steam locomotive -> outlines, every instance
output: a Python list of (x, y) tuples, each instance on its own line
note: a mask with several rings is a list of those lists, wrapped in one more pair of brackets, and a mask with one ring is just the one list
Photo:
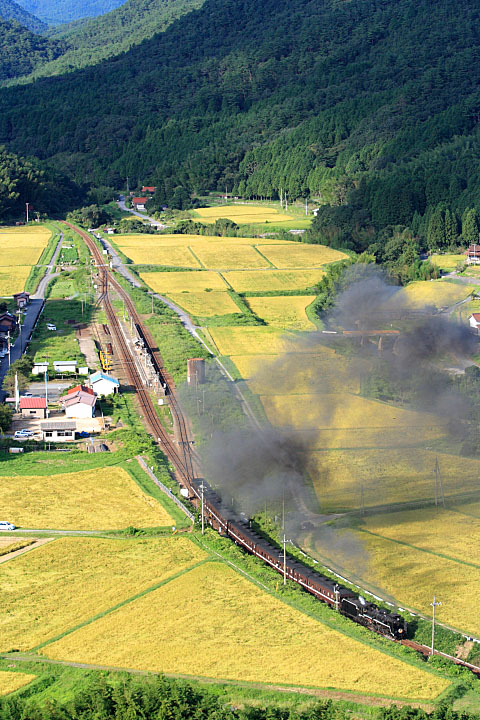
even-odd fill
[(208, 523), (222, 535), (230, 538), (250, 553), (258, 557), (287, 578), (299, 584), (305, 590), (352, 620), (393, 640), (400, 640), (407, 637), (407, 625), (405, 619), (398, 614), (390, 612), (366, 600), (350, 589), (323, 575), (296, 559), (288, 556), (284, 564), (283, 552), (250, 527), (250, 523), (225, 505), (220, 497), (205, 481), (194, 480), (189, 483), (189, 490), (192, 494), (192, 498), (200, 505), (203, 484), (203, 499), (204, 515)]

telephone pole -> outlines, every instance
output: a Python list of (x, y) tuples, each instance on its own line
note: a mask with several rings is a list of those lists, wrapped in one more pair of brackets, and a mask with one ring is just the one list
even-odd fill
[(202, 527), (201, 534), (204, 535), (204, 484), (202, 480), (201, 487), (201, 525)]
[(435, 628), (436, 608), (436, 607), (442, 605), (442, 602), (437, 601), (436, 599), (436, 595), (434, 595), (434, 599), (432, 604), (431, 605), (433, 608), (432, 629), (432, 635), (431, 654), (433, 657), (434, 653)]
[(26, 202), (26, 221), (28, 225), (29, 219), (29, 207), (30, 203)]

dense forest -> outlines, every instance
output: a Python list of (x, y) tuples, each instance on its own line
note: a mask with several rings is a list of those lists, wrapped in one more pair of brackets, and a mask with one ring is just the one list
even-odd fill
[(22, 7), (13, 0), (0, 0), (0, 17), (4, 20), (16, 20), (31, 31), (36, 33), (40, 33), (46, 30), (47, 25), (40, 20), (29, 13)]
[(98, 16), (108, 12), (120, 6), (125, 0), (82, 0), (79, 2), (76, 0), (21, 0), (19, 4), (30, 13), (36, 16), (49, 25), (53, 25), (71, 22), (82, 18)]
[(64, 52), (63, 46), (58, 42), (49, 40), (42, 36), (33, 33), (16, 20), (7, 21), (0, 19), (0, 82), (7, 79), (30, 73), (34, 68), (59, 56)]
[(179, 187), (189, 194), (224, 188), (247, 197), (314, 197), (325, 206), (316, 229), (361, 252), (393, 227), (426, 235), (432, 215), (452, 218), (458, 237), (464, 212), (480, 203), (480, 177), (477, 161), (480, 150), (480, 79), (479, 46), (480, 8), (466, 0), (353, 0), (347, 3), (324, 0), (206, 0), (202, 7), (181, 17), (163, 32), (116, 57), (68, 75), (37, 80), (36, 84), (3, 89), (0, 94), (0, 139), (14, 151), (47, 159), (77, 182), (122, 187), (128, 174), (132, 184), (148, 182), (164, 189), (167, 202)]

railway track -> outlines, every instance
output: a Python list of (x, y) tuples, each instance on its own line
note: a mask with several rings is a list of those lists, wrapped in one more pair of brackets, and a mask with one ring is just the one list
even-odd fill
[[(175, 385), (172, 377), (164, 367), (162, 358), (154, 338), (150, 331), (143, 323), (130, 296), (115, 278), (105, 261), (103, 254), (87, 233), (71, 223), (64, 223), (79, 234), (85, 241), (94, 259), (101, 276), (102, 290), (101, 297), (108, 320), (108, 327), (118, 349), (122, 364), (126, 371), (129, 381), (134, 388), (147, 425), (155, 439), (159, 441), (163, 451), (175, 468), (181, 480), (188, 483), (196, 476), (196, 470), (192, 455), (191, 440), (186, 421), (175, 395)], [(122, 328), (108, 293), (108, 286), (112, 286), (124, 302), (133, 321), (140, 329), (169, 398), (169, 402), (179, 437), (178, 446), (162, 425), (151, 397), (144, 385), (136, 364), (135, 358), (128, 345)]]
[[(467, 668), (478, 677), (480, 677), (480, 667), (474, 665), (454, 656), (435, 650), (435, 655), (447, 659), (457, 665)], [(409, 647), (413, 649), (428, 658), (432, 654), (430, 647), (416, 642), (412, 640), (405, 639), (400, 641), (402, 645)]]

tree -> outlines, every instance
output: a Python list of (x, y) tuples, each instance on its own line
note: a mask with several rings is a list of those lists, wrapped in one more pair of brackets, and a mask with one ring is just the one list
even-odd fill
[(12, 419), (13, 415), (13, 411), (8, 405), (2, 404), (0, 406), (0, 428), (3, 433), (8, 430), (11, 424)]
[(445, 228), (445, 215), (441, 205), (437, 205), (432, 214), (429, 221), (427, 233), (427, 242), (430, 250), (437, 250), (445, 248), (447, 244)]
[(480, 223), (478, 214), (476, 208), (470, 208), (465, 211), (462, 220), (462, 235), (465, 243), (469, 245), (479, 243), (480, 227)]

